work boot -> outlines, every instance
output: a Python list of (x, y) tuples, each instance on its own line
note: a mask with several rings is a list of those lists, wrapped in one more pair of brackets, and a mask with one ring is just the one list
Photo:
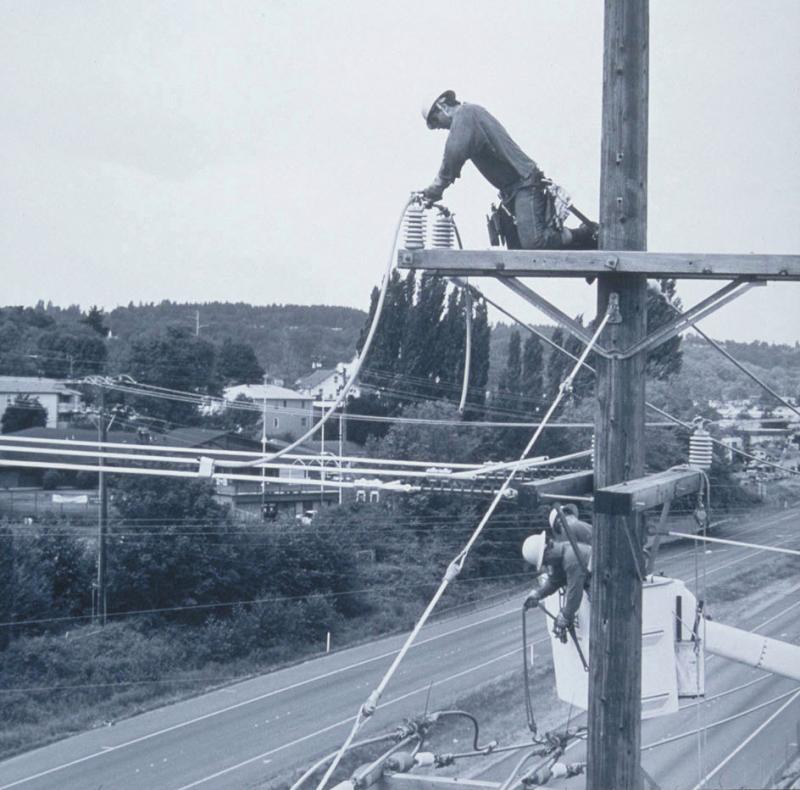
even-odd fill
[(589, 250), (598, 248), (598, 237), (599, 225), (596, 223), (583, 223), (577, 228), (569, 228), (572, 239), (566, 249)]

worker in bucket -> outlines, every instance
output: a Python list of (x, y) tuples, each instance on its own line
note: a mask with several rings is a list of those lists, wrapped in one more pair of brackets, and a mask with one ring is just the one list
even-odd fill
[[(572, 502), (560, 507), (567, 523), (567, 527), (575, 542), (592, 546), (592, 525), (580, 519), (578, 509)], [(562, 522), (558, 517), (558, 510), (555, 505), (550, 511), (548, 519), (555, 541), (569, 541), (569, 536), (565, 534)]]
[(445, 189), (458, 178), (466, 161), (470, 159), (484, 177), (499, 191), (501, 205), (489, 223), (492, 244), (497, 244), (496, 233), (504, 239), (509, 249), (597, 249), (597, 224), (584, 222), (579, 228), (566, 228), (560, 220), (555, 207), (552, 191), (537, 164), (521, 150), (498, 120), (480, 105), (457, 101), (455, 91), (447, 90), (422, 105), (422, 115), (429, 129), (449, 129), (441, 166), (435, 180), (421, 192), (422, 198), (432, 203), (440, 200)]
[(574, 623), (574, 618), (580, 606), (584, 592), (588, 592), (591, 578), (591, 547), (583, 543), (576, 543), (575, 549), (568, 542), (553, 542), (542, 532), (528, 537), (523, 543), (522, 554), (525, 560), (530, 563), (541, 577), (538, 584), (527, 596), (524, 603), (525, 609), (537, 606), (541, 600), (564, 588), (565, 592), (564, 603), (554, 622), (554, 634), (563, 642), (567, 642), (567, 635)]

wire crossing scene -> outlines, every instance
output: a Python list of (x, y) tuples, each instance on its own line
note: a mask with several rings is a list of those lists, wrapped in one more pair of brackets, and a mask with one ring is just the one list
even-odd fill
[(13, 189), (3, 240), (14, 269), (0, 317), (0, 790), (267, 788), (275, 790), (527, 790), (649, 790), (800, 786), (800, 239), (797, 220), (799, 9), (794, 3), (725, 5), (613, 0), (582, 9), (531, 1), (490, 10), (456, 3), (375, 6), (351, 0), (334, 6), (241, 3), (228, 8), (111, 4), (63, 10), (11, 2), (1, 12), (10, 75), (7, 173)]

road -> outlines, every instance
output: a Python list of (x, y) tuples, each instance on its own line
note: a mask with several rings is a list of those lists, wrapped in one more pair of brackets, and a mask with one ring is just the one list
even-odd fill
[[(176, 790), (263, 787), (275, 776), (339, 745), (348, 731), (356, 711), (383, 674), (404, 638), (400, 636), (376, 641), (299, 664), (63, 740), (0, 763), (0, 790), (17, 787), (27, 790), (91, 790), (95, 788)], [(432, 708), (518, 666), (520, 645), (518, 600), (428, 626), (394, 677), (366, 734), (379, 732), (397, 724), (404, 717), (421, 711), (430, 692)], [(789, 528), (798, 521), (797, 509), (760, 520), (759, 524), (725, 531), (736, 538), (797, 545), (800, 535)], [(744, 548), (724, 546), (705, 555), (708, 581), (747, 569), (766, 553)], [(705, 705), (703, 716), (739, 709), (781, 693), (784, 681), (763, 681)], [(683, 545), (665, 547), (659, 565), (666, 573), (689, 580), (694, 577), (694, 550)], [(688, 769), (686, 758), (670, 757), (666, 745), (646, 754), (645, 763), (659, 773)], [(737, 671), (727, 669), (709, 679), (709, 695), (718, 684), (739, 683)], [(643, 734), (644, 743), (663, 737), (648, 723)], [(674, 733), (680, 729), (677, 716), (662, 725)], [(538, 623), (533, 639), (546, 640), (543, 623)], [(770, 624), (783, 629), (792, 627), (779, 619)], [(698, 715), (687, 709), (680, 721)], [(715, 758), (706, 750), (705, 759), (708, 764)], [(790, 619), (800, 606), (785, 616)]]

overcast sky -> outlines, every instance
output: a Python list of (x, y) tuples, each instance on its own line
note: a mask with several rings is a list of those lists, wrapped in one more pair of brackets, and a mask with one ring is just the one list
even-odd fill
[[(4, 270), (2, 304), (33, 304), (40, 299), (110, 308), (133, 301), (227, 301), (342, 304), (365, 308), (385, 265), (398, 212), (409, 191), (428, 185), (437, 169), (446, 134), (425, 129), (418, 107), (446, 88), (487, 107), (549, 175), (564, 186), (587, 213), (597, 216), (602, 72), (602, 3), (598, 0), (449, 0), (396, 2), (284, 0), (249, 1), (5, 0), (0, 6), (0, 177), (0, 240)], [(792, 0), (651, 0), (649, 250), (800, 253), (800, 1)], [(717, 337), (793, 343), (800, 338), (800, 282), (755, 289), (702, 325)], [(456, 211), (467, 247), (486, 247), (484, 214), (494, 191), (469, 164), (444, 199)], [(540, 290), (570, 313), (593, 311), (594, 290), (579, 280), (545, 281)], [(689, 305), (720, 285), (682, 282), (679, 292)], [(537, 322), (542, 318), (496, 289), (506, 303)]]

